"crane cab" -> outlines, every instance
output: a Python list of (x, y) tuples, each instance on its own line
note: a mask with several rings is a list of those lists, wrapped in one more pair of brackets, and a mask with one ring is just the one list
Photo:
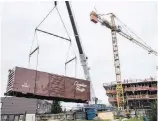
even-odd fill
[(98, 23), (98, 19), (97, 15), (93, 10), (90, 14), (90, 20), (95, 23)]

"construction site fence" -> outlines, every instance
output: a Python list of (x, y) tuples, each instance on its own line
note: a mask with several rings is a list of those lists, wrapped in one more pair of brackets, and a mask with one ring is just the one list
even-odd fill
[(86, 113), (84, 112), (78, 112), (72, 113), (74, 112), (68, 112), (70, 113), (66, 113), (54, 114), (48, 114), (36, 115), (36, 121), (47, 121), (62, 120), (85, 120), (86, 118)]
[[(130, 114), (128, 114), (132, 117), (135, 117), (138, 116), (136, 117), (143, 116), (143, 114), (148, 112), (149, 111), (151, 110), (149, 109), (138, 109), (136, 110), (132, 109), (131, 111), (130, 109)], [(120, 113), (119, 111), (120, 115), (125, 116), (126, 116), (126, 115), (125, 111), (120, 111)], [(114, 117), (118, 116), (117, 115), (117, 113), (115, 112), (113, 112)]]

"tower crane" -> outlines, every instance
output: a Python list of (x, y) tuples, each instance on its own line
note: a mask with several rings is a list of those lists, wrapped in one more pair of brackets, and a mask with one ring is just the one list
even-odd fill
[[(132, 34), (129, 34), (123, 31), (122, 28), (122, 26), (125, 30), (129, 30), (126, 25), (125, 25), (112, 13), (107, 14), (105, 15), (110, 15), (111, 21), (111, 23), (102, 16), (106, 14), (97, 14), (96, 12), (92, 11), (90, 14), (90, 18), (92, 22), (96, 23), (100, 22), (101, 24), (102, 25), (110, 29), (111, 30), (112, 38), (113, 52), (114, 58), (114, 62), (116, 78), (117, 86), (116, 84), (117, 101), (117, 105), (119, 110), (124, 108), (124, 102), (125, 102), (123, 89), (121, 79), (121, 75), (120, 64), (118, 48), (117, 39), (116, 33), (117, 33), (134, 43), (136, 44), (147, 51), (148, 51), (149, 54), (153, 54), (157, 56), (157, 52), (149, 46), (144, 42), (145, 43), (143, 43), (138, 40), (142, 40), (138, 37), (139, 36), (135, 37), (131, 35), (134, 34), (136, 36), (130, 29), (130, 31)], [(121, 22), (124, 26), (116, 25), (115, 21), (116, 19)]]

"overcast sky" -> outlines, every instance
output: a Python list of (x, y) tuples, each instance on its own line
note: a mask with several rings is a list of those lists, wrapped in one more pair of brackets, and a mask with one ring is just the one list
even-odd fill
[[(107, 83), (115, 80), (115, 73), (114, 68), (112, 47), (111, 32), (107, 28), (100, 25), (99, 23), (95, 24), (90, 21), (90, 13), (94, 8), (94, 4), (99, 13), (105, 14), (111, 12), (115, 13), (118, 18), (154, 49), (157, 49), (158, 45), (158, 31), (157, 18), (158, 14), (157, 9), (157, 2), (102, 2), (97, 2), (93, 1), (91, 2), (72, 2), (73, 13), (75, 14), (75, 18), (82, 43), (85, 53), (88, 57), (88, 62), (90, 69), (90, 73), (94, 87), (95, 92), (97, 96), (103, 103), (108, 104), (108, 99), (106, 95), (105, 91), (103, 87), (103, 83)], [(8, 69), (12, 68), (16, 66), (24, 67), (28, 67), (28, 55), (30, 51), (34, 33), (34, 30), (47, 13), (52, 9), (54, 5), (53, 2), (5, 2), (1, 4), (1, 21), (2, 39), (1, 46), (1, 65), (2, 63), (1, 72), (1, 92), (0, 96), (2, 96), (6, 89)], [(118, 35), (119, 53), (120, 54), (121, 68), (122, 79), (137, 78), (143, 79), (151, 76), (156, 77), (156, 58), (154, 55), (150, 55), (144, 50), (138, 46), (132, 43), (128, 40)], [(38, 70), (64, 75), (65, 73), (65, 68), (64, 64), (66, 59), (67, 52), (69, 47), (69, 42), (38, 32), (37, 33), (38, 41), (40, 48), (39, 57), (39, 61)], [(46, 31), (66, 37), (67, 35), (60, 20), (56, 10), (43, 22), (43, 23), (39, 28)], [(77, 78), (84, 78), (83, 71), (79, 60), (79, 56), (74, 37), (71, 25), (69, 20), (67, 11), (64, 2), (60, 2), (58, 7), (69, 33), (72, 40), (72, 45), (76, 54), (78, 58), (77, 65)], [(75, 70), (75, 62), (69, 64), (67, 70), (67, 76), (75, 76), (74, 72)], [(30, 68), (36, 68), (36, 53), (31, 59), (30, 64)], [(72, 47), (69, 54), (69, 58), (74, 56)], [(37, 43), (37, 38), (32, 47), (35, 48)]]

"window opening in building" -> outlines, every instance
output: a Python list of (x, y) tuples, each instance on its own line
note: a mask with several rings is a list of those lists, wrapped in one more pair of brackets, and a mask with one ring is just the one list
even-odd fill
[(7, 121), (7, 115), (3, 115), (1, 116), (2, 120), (3, 121)]
[(0, 110), (2, 107), (2, 101), (0, 104)]
[(38, 103), (37, 106), (38, 110), (40, 107), (40, 103)]

